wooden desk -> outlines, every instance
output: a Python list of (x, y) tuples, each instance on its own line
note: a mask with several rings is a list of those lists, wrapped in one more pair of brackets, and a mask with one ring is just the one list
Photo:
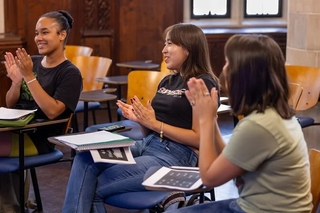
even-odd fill
[[(81, 92), (79, 99), (79, 100), (84, 102), (84, 121), (83, 126), (84, 124), (84, 130), (87, 128), (88, 124), (88, 102), (101, 102), (114, 100), (118, 99), (116, 95), (108, 94), (105, 93), (105, 89), (101, 89), (103, 90), (97, 90)], [(110, 109), (109, 111), (109, 118), (111, 118)], [(110, 104), (108, 104), (108, 107), (110, 107)]]
[(25, 133), (34, 132), (36, 131), (38, 127), (46, 126), (63, 123), (67, 123), (69, 119), (70, 118), (66, 118), (64, 119), (54, 120), (50, 120), (38, 122), (36, 120), (32, 120), (29, 124), (23, 127), (0, 127), (0, 132), (8, 132), (8, 131), (16, 133), (19, 135), (19, 184), (20, 182), (19, 187), (20, 194), (19, 197), (19, 202), (21, 210), (22, 213), (24, 213), (24, 193), (20, 193), (24, 192), (24, 140), (24, 135)]
[(123, 67), (128, 68), (132, 70), (155, 70), (159, 68), (160, 66), (159, 64), (153, 63), (149, 60), (145, 60), (147, 61), (132, 61), (117, 63), (116, 65), (119, 67)]
[(99, 82), (104, 82), (102, 83), (116, 85), (117, 87), (117, 96), (118, 100), (121, 100), (122, 89), (121, 88), (122, 85), (127, 85), (128, 83), (128, 77), (127, 75), (124, 75), (120, 76), (114, 76), (99, 78), (94, 79)]
[[(127, 75), (124, 75), (120, 76), (113, 76), (101, 78), (97, 78), (96, 81), (102, 82), (106, 84), (112, 84), (117, 86), (117, 98), (118, 100), (122, 100), (122, 86), (128, 84), (128, 77)], [(118, 121), (121, 120), (120, 116), (121, 115), (117, 114), (117, 119)]]

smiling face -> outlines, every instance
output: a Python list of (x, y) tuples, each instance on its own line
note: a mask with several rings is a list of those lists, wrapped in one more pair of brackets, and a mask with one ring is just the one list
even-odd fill
[(37, 45), (39, 54), (44, 55), (49, 55), (60, 49), (63, 50), (63, 42), (66, 36), (66, 32), (65, 30), (61, 31), (58, 29), (60, 29), (58, 23), (52, 18), (48, 18), (44, 17), (39, 19), (36, 25), (35, 32), (35, 40), (34, 38), (36, 45)]
[(170, 38), (169, 33), (167, 33), (165, 41), (165, 45), (162, 51), (162, 52), (164, 56), (164, 60), (166, 63), (167, 68), (171, 70), (175, 70), (179, 71), (182, 65), (187, 58), (189, 53), (188, 52), (186, 49), (173, 43), (172, 42)]

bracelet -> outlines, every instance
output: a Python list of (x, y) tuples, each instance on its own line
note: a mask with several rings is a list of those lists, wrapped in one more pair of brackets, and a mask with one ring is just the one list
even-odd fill
[(160, 133), (160, 142), (162, 142), (163, 138), (163, 122), (161, 122), (160, 130), (159, 135)]
[(29, 84), (37, 80), (36, 78), (33, 79), (25, 83)]

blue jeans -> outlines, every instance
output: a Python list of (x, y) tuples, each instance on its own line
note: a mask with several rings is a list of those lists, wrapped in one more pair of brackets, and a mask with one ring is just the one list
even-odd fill
[(170, 211), (165, 211), (168, 213), (199, 213), (197, 212), (206, 213), (245, 213), (240, 207), (237, 203), (236, 199), (227, 199), (229, 200), (224, 200), (211, 202), (195, 205), (174, 210)]
[(133, 191), (142, 191), (146, 190), (142, 185), (144, 175), (148, 169), (153, 166), (169, 166), (173, 165), (184, 166), (196, 166), (198, 158), (197, 154), (187, 147), (178, 143), (167, 140), (160, 142), (160, 138), (156, 135), (150, 134), (141, 141), (137, 141), (135, 145), (130, 148), (137, 164), (120, 164), (94, 163), (92, 158), (90, 152), (82, 152), (76, 155), (72, 167), (63, 208), (62, 213), (102, 213), (106, 212), (104, 201), (107, 197), (121, 193)]

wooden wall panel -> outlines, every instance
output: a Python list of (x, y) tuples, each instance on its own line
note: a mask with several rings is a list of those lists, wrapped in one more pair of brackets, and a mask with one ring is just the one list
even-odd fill
[(267, 35), (273, 38), (279, 45), (284, 55), (285, 55), (286, 48), (287, 28), (265, 28), (261, 29), (257, 28), (258, 29), (250, 28), (240, 28), (238, 29), (220, 29), (204, 30), (207, 38), (209, 47), (211, 63), (214, 73), (220, 78), (221, 84), (221, 91), (222, 95), (226, 95), (226, 91), (224, 87), (224, 79), (222, 75), (221, 76), (222, 69), (225, 63), (224, 48), (225, 44), (230, 37), (235, 34), (246, 34), (250, 33), (257, 34), (262, 34)]
[[(119, 8), (118, 39), (116, 44), (117, 54), (116, 58), (117, 62), (120, 62), (136, 60), (151, 60), (156, 63), (160, 63), (162, 60), (162, 53), (161, 53), (164, 43), (162, 36), (164, 29), (171, 25), (183, 21), (183, 0), (137, 0), (118, 0), (119, 3), (118, 8)], [(116, 68), (116, 72), (113, 74), (127, 74), (130, 70), (123, 68)]]
[(19, 12), (17, 13), (18, 17), (14, 16), (9, 18), (16, 18), (18, 23), (17, 24), (19, 27), (18, 31), (18, 35), (25, 38), (27, 43), (26, 48), (29, 54), (38, 54), (38, 51), (34, 41), (35, 31), (35, 26), (40, 16), (47, 12), (57, 10), (63, 9), (68, 11), (72, 11), (71, 8), (71, 0), (59, 0), (61, 1), (53, 0), (45, 0), (47, 1), (39, 0), (27, 0), (29, 1), (21, 0), (11, 0), (7, 1), (12, 3), (17, 1), (17, 9)]

